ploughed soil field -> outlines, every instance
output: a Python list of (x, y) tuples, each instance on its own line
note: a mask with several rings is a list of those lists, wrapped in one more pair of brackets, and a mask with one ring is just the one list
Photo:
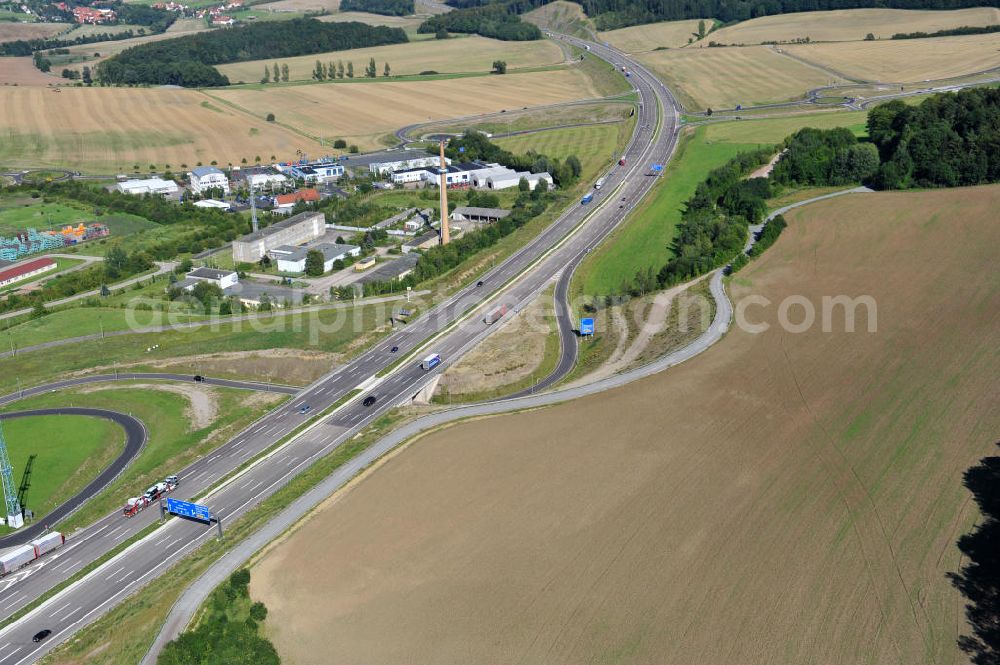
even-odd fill
[[(332, 500), (256, 563), (250, 592), (268, 605), (267, 631), (287, 663), (371, 664), (534, 663), (752, 664), (962, 663), (955, 640), (965, 629), (962, 599), (945, 578), (961, 564), (955, 541), (978, 517), (962, 481), (963, 471), (994, 450), (1000, 428), (1000, 282), (995, 266), (1000, 186), (921, 192), (852, 195), (805, 207), (788, 215), (789, 227), (769, 252), (736, 275), (729, 289), (751, 323), (772, 326), (756, 334), (736, 325), (718, 345), (683, 366), (614, 391), (536, 411), (460, 424), (419, 439)], [(822, 298), (841, 295), (874, 299), (876, 332), (869, 332), (867, 308), (858, 307), (854, 333), (846, 332), (844, 309), (837, 307), (824, 333)], [(801, 332), (783, 330), (778, 318), (788, 297), (790, 322), (801, 323), (806, 301), (816, 308), (816, 324)]]

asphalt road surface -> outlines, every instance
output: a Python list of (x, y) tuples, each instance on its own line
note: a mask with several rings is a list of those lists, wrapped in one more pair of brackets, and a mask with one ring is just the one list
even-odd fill
[(142, 422), (133, 416), (114, 411), (95, 408), (73, 407), (25, 410), (0, 414), (0, 421), (33, 416), (73, 415), (104, 418), (120, 425), (125, 431), (125, 446), (120, 455), (91, 482), (76, 494), (52, 511), (32, 524), (0, 538), (0, 549), (24, 544), (38, 537), (48, 530), (47, 525), (53, 525), (68, 516), (115, 479), (144, 447), (148, 437), (146, 428)]
[[(0, 413), (0, 421), (15, 418), (50, 415), (78, 415), (104, 418), (119, 424), (125, 430), (126, 442), (122, 453), (91, 482), (75, 495), (46, 515), (38, 517), (34, 523), (0, 539), (0, 549), (24, 544), (36, 538), (50, 528), (56, 528), (59, 522), (74, 512), (88, 500), (101, 491), (117, 477), (143, 448), (148, 438), (148, 434), (144, 424), (131, 415), (105, 409), (81, 407), (59, 407)], [(195, 383), (193, 376), (164, 373), (121, 373), (116, 375), (96, 375), (49, 383), (0, 397), (0, 406), (30, 396), (81, 385), (113, 381), (142, 380), (165, 380)], [(201, 383), (215, 386), (289, 394), (295, 394), (300, 389), (289, 386), (203, 377)]]
[[(182, 477), (175, 498), (188, 499), (196, 496), (229, 524), (391, 407), (408, 402), (433, 377), (492, 332), (481, 320), (482, 314), (503, 301), (516, 312), (546, 287), (571, 262), (601, 241), (652, 187), (651, 163), (667, 163), (675, 146), (677, 114), (675, 102), (663, 85), (645, 69), (610, 48), (591, 43), (591, 51), (617, 65), (628, 64), (640, 101), (635, 134), (625, 152), (626, 166), (612, 166), (592, 204), (573, 206), (524, 247), (481, 277), (482, 288), (474, 282), (356, 358), (309, 385), (289, 403), (269, 413), (210, 454), (176, 473)], [(199, 524), (171, 518), (165, 525), (88, 574), (0, 632), (0, 665), (19, 665), (33, 661), (154, 578), (214, 534)], [(0, 616), (8, 616), (158, 519), (157, 511), (147, 510), (126, 521), (117, 511), (72, 535), (63, 548), (0, 580)], [(327, 418), (319, 420), (203, 497), (204, 491), (247, 461), (265, 451), (306, 423), (310, 416), (326, 409), (360, 387), (361, 392)], [(419, 368), (419, 357), (431, 352), (440, 353), (445, 362), (430, 372)], [(35, 644), (30, 637), (44, 627), (54, 631), (48, 640)], [(375, 406), (365, 407), (361, 399), (376, 396)], [(658, 109), (665, 109), (660, 123)]]

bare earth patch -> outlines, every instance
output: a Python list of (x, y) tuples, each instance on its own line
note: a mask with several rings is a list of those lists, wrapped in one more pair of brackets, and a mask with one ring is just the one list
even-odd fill
[(181, 395), (189, 401), (189, 407), (184, 411), (189, 421), (189, 430), (194, 431), (208, 426), (217, 419), (218, 405), (218, 397), (216, 391), (212, 388), (201, 385), (173, 384), (169, 383), (131, 383), (126, 385), (104, 385), (86, 386), (78, 391), (82, 393), (99, 392), (110, 390), (123, 390), (146, 389), (157, 390)]
[[(251, 593), (268, 605), (267, 631), (285, 661), (306, 664), (629, 663), (679, 665), (892, 663), (954, 665), (967, 661), (955, 644), (963, 623), (962, 601), (945, 576), (960, 565), (955, 540), (976, 518), (961, 473), (994, 447), (1000, 420), (1000, 283), (995, 267), (1000, 186), (844, 197), (794, 211), (780, 240), (729, 284), (736, 299), (760, 295), (772, 303), (749, 308), (748, 320), (772, 326), (759, 335), (734, 327), (713, 349), (674, 369), (623, 388), (537, 411), (459, 424), (416, 441), (307, 520), (254, 567)], [(871, 296), (877, 304), (877, 332), (869, 334), (863, 307), (854, 333), (846, 332), (842, 309), (828, 333), (819, 324), (802, 333), (778, 326), (777, 305), (792, 295), (816, 303), (838, 294)], [(801, 322), (802, 306), (789, 310), (790, 319)]]

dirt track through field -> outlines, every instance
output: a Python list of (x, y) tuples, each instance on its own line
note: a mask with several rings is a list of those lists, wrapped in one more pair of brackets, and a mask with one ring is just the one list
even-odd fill
[[(772, 305), (752, 304), (745, 318), (773, 326), (761, 335), (734, 328), (714, 349), (679, 367), (631, 386), (544, 410), (457, 425), (419, 440), (321, 510), (255, 566), (252, 593), (269, 605), (268, 631), (289, 663), (389, 663), (804, 663), (963, 663), (955, 641), (962, 628), (962, 601), (944, 576), (960, 564), (954, 540), (974, 522), (961, 472), (992, 449), (1000, 423), (1000, 281), (992, 268), (1000, 234), (992, 213), (1000, 202), (1000, 186), (934, 192), (870, 194), (816, 204), (788, 214), (789, 226), (774, 248), (739, 274), (730, 289), (737, 304), (749, 295), (766, 296)], [(821, 311), (822, 296), (872, 296), (877, 304), (877, 332), (869, 334), (863, 306), (851, 334), (839, 308), (831, 331), (785, 332), (778, 327), (777, 304), (800, 295)], [(802, 320), (801, 304), (787, 310), (792, 323)]]

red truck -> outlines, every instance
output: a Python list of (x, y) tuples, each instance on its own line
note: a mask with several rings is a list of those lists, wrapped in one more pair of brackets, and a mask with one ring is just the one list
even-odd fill
[(484, 316), (483, 320), (486, 325), (491, 325), (500, 320), (508, 311), (508, 306), (504, 303)]

